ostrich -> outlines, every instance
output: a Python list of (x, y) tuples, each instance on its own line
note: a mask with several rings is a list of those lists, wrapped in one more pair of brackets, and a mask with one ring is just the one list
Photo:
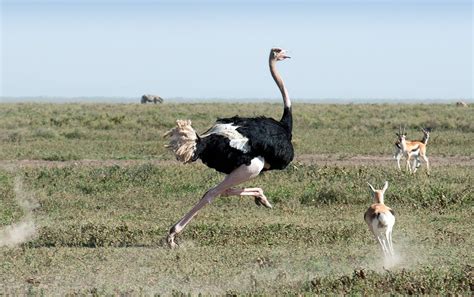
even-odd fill
[(209, 167), (223, 173), (227, 174), (222, 182), (207, 191), (197, 204), (174, 225), (170, 229), (166, 240), (171, 248), (176, 247), (175, 238), (202, 208), (213, 201), (217, 196), (226, 195), (254, 196), (255, 203), (270, 208), (272, 207), (261, 188), (233, 188), (236, 186), (255, 177), (262, 171), (277, 169), (278, 170), (284, 169), (293, 160), (294, 154), (292, 143), (292, 113), (291, 102), (287, 90), (281, 77), (276, 68), (276, 62), (290, 58), (285, 50), (278, 48), (271, 48), (269, 59), (270, 72), (283, 97), (284, 108), (282, 117), (280, 121), (262, 116), (253, 118), (248, 118), (236, 116), (229, 118), (218, 119), (212, 127), (203, 134), (199, 136), (191, 126), (191, 120), (177, 120), (177, 126), (164, 135), (170, 137), (169, 148), (173, 150), (177, 159), (182, 162), (187, 163), (195, 161), (199, 159)]

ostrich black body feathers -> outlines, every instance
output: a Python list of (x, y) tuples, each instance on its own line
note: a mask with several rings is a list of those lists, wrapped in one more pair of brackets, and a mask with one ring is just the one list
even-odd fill
[[(204, 164), (220, 172), (228, 174), (237, 168), (242, 165), (249, 165), (252, 159), (256, 157), (263, 157), (265, 161), (269, 166), (263, 170), (283, 169), (293, 160), (294, 154), (293, 147), (291, 143), (291, 111), (284, 114), (281, 122), (266, 117), (246, 118), (235, 116), (231, 118), (218, 119), (215, 125), (224, 124), (230, 124), (235, 127), (235, 130), (247, 139), (245, 149), (235, 147), (231, 145), (231, 138), (224, 135), (216, 134), (211, 134), (200, 137), (197, 141), (196, 151), (194, 153), (193, 160), (201, 159)], [(290, 117), (287, 122), (283, 121), (285, 114)]]

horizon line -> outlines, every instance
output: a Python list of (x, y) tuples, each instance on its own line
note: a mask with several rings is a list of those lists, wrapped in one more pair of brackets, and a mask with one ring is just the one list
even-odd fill
[[(136, 97), (128, 96), (0, 96), (0, 103), (83, 103), (140, 103), (141, 95)], [(395, 103), (454, 103), (460, 101), (470, 103), (474, 103), (472, 98), (455, 97), (449, 98), (400, 98), (392, 97), (370, 98), (361, 98), (357, 97), (351, 98), (332, 98), (328, 97), (322, 98), (305, 98), (293, 98), (291, 101), (303, 103)], [(165, 102), (176, 103), (197, 103), (201, 102), (206, 103), (249, 103), (253, 102), (262, 103), (266, 102), (270, 103), (281, 102), (281, 98), (230, 97), (186, 97), (177, 96), (173, 97), (163, 98)]]

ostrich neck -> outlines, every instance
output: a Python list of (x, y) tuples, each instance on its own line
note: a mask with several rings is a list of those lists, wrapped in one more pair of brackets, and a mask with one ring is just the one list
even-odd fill
[(292, 119), (291, 102), (289, 97), (288, 92), (280, 75), (276, 68), (276, 61), (270, 58), (269, 64), (270, 66), (270, 71), (272, 76), (281, 92), (283, 99), (284, 106), (284, 110), (283, 115), (280, 121), (287, 129), (290, 134), (291, 134), (292, 130)]

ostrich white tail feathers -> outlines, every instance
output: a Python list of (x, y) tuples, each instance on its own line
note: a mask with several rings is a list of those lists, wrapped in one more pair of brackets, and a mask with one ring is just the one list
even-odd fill
[(193, 155), (196, 149), (198, 137), (196, 131), (192, 128), (190, 120), (177, 120), (176, 122), (177, 126), (164, 134), (164, 137), (170, 137), (170, 142), (166, 147), (171, 149), (175, 154), (177, 160), (181, 162), (187, 163), (192, 162)]

